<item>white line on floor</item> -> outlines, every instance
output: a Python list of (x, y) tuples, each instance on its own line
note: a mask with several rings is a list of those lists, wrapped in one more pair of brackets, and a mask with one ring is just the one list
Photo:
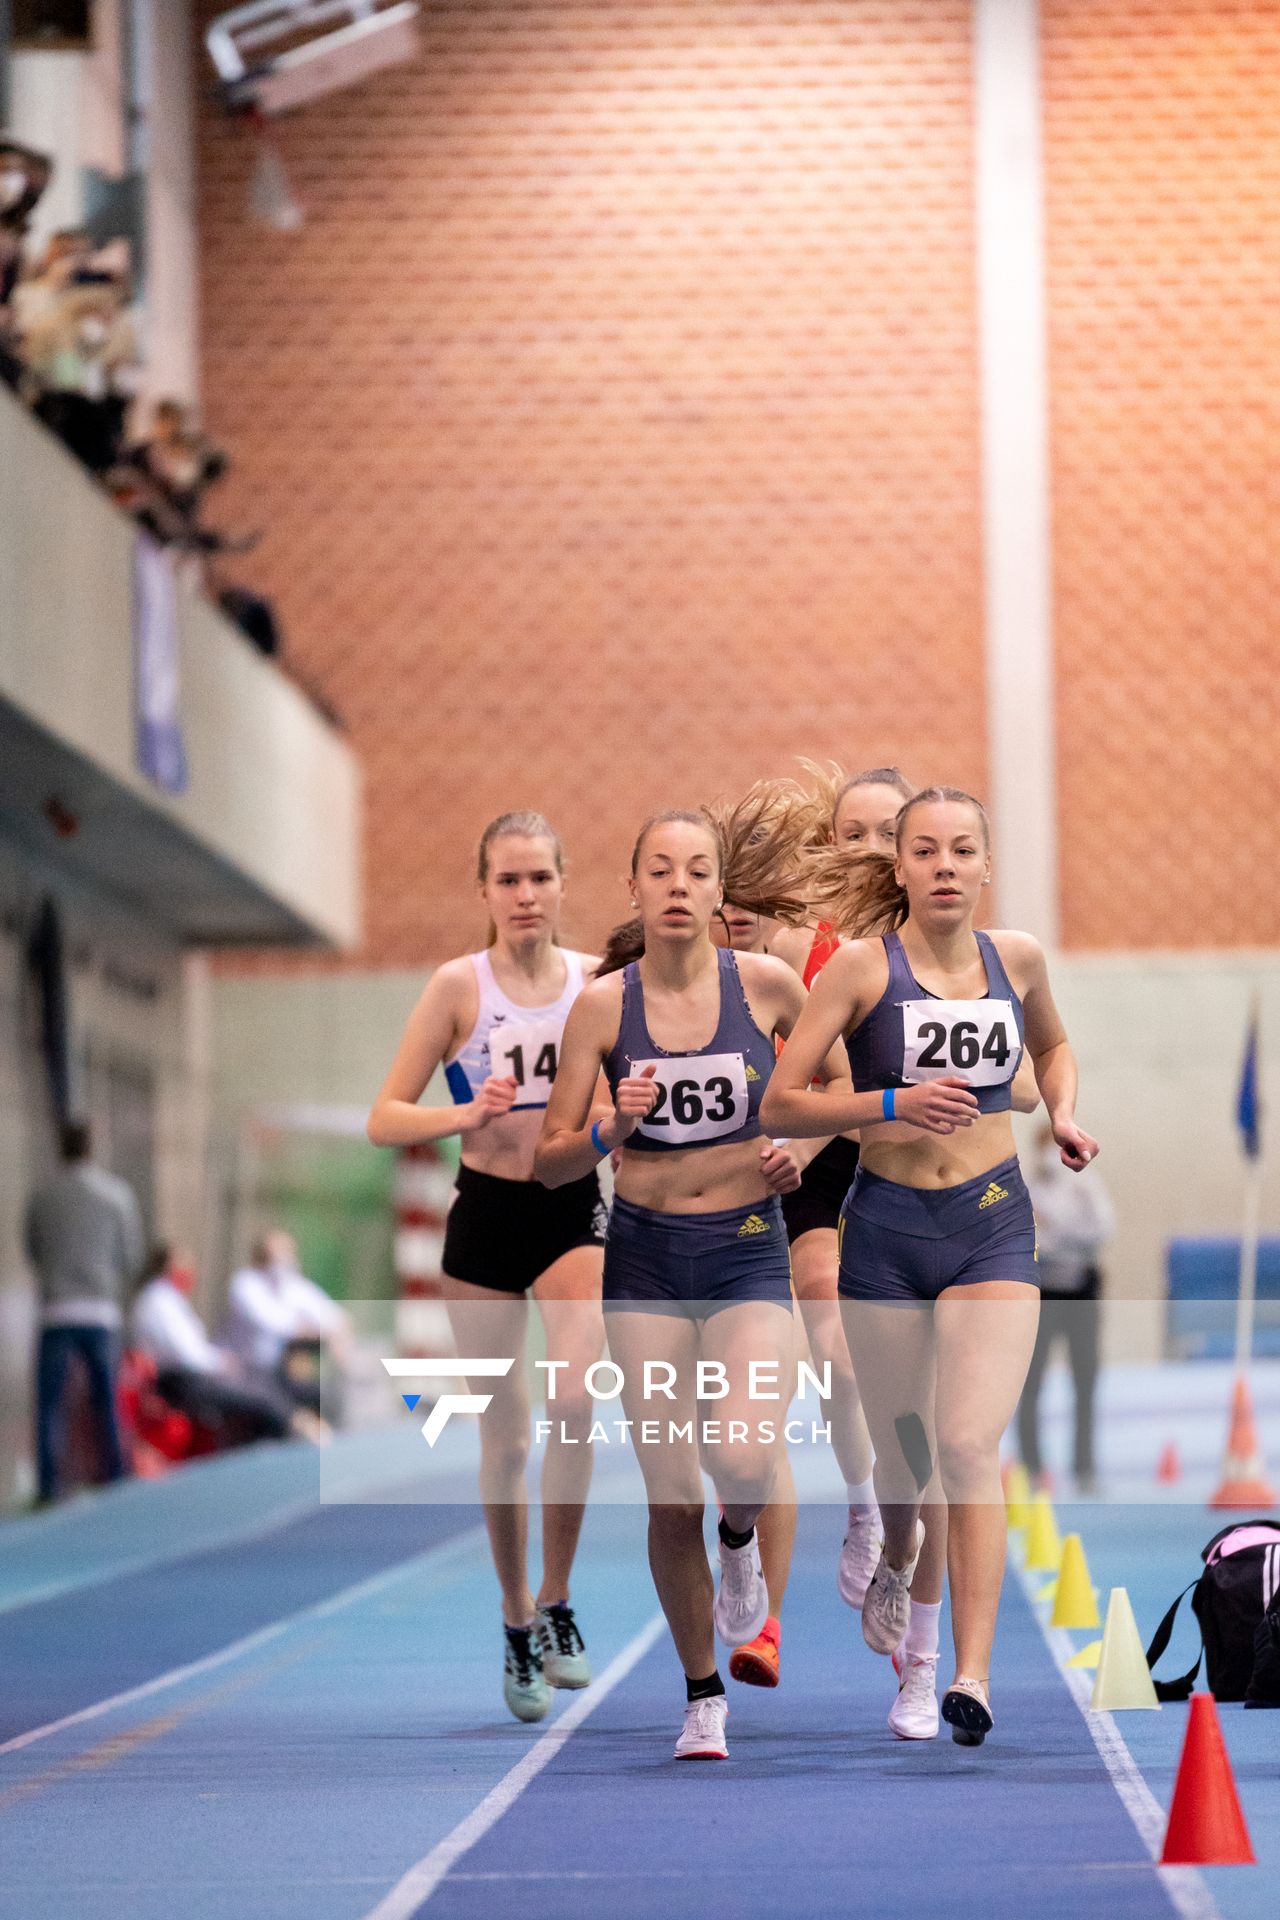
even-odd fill
[(1111, 1713), (1091, 1710), (1092, 1681), (1083, 1670), (1070, 1668), (1067, 1663), (1076, 1650), (1065, 1630), (1048, 1625), (1028, 1575), (1019, 1567), (1018, 1574), (1029, 1607), (1060, 1674), (1085, 1723), (1119, 1797), (1153, 1861), (1166, 1892), (1180, 1920), (1221, 1920), (1219, 1909), (1199, 1873), (1191, 1867), (1159, 1867), (1166, 1818), (1131, 1753)]
[(561, 1750), (573, 1733), (634, 1667), (659, 1637), (664, 1624), (662, 1614), (655, 1614), (588, 1689), (584, 1690), (461, 1823), (410, 1869), (363, 1920), (408, 1920), (428, 1900), (454, 1865), (501, 1819), (532, 1780)]
[(322, 1509), (316, 1495), (308, 1494), (255, 1519), (247, 1526), (211, 1533), (206, 1539), (145, 1550), (116, 1562), (105, 1562), (87, 1571), (74, 1571), (24, 1590), (20, 1588), (0, 1597), (0, 1614), (16, 1611), (95, 1586), (144, 1573), (181, 1560), (254, 1542)]
[(273, 1622), (203, 1657), (39, 1727), (33, 1728), (0, 1744), (0, 1756), (22, 1750), (38, 1742), (206, 1674), (261, 1648), (302, 1624), (329, 1617), (379, 1591), (407, 1573), (428, 1563), (433, 1575), (447, 1569), (457, 1559), (464, 1558), (486, 1538), (483, 1526), (475, 1526), (427, 1551), (400, 1562), (367, 1579)]

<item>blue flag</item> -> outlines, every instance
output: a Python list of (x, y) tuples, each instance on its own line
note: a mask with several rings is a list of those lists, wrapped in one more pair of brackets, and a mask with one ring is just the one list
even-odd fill
[(1240, 1129), (1245, 1153), (1251, 1159), (1258, 1157), (1260, 1150), (1260, 1108), (1258, 1094), (1258, 1007), (1255, 999), (1250, 1015), (1237, 1102), (1237, 1123)]

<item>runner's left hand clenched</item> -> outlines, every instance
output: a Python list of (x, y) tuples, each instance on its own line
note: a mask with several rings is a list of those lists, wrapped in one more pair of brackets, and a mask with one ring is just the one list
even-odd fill
[(1086, 1134), (1071, 1118), (1053, 1122), (1054, 1138), (1060, 1149), (1060, 1156), (1064, 1165), (1072, 1171), (1081, 1171), (1096, 1157), (1100, 1150), (1097, 1140)]
[(762, 1140), (761, 1145), (761, 1171), (771, 1194), (780, 1195), (797, 1190), (801, 1183), (801, 1171), (794, 1156), (789, 1147)]

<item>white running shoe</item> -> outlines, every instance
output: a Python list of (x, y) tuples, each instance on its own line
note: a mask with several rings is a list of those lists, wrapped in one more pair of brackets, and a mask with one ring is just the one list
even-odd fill
[(564, 1602), (538, 1608), (534, 1623), (540, 1649), (544, 1676), (552, 1688), (575, 1690), (588, 1686), (592, 1677), (584, 1642), (571, 1608)]
[(937, 1656), (916, 1657), (903, 1655), (898, 1695), (888, 1716), (887, 1724), (899, 1739), (922, 1740), (935, 1738), (939, 1730), (940, 1720), (936, 1686)]
[(536, 1628), (532, 1625), (524, 1630), (505, 1629), (503, 1693), (506, 1705), (516, 1718), (524, 1722), (536, 1722), (545, 1717), (551, 1705), (551, 1691), (543, 1672)]
[(916, 1521), (916, 1550), (906, 1566), (898, 1570), (889, 1567), (883, 1550), (865, 1595), (862, 1610), (863, 1638), (872, 1649), (886, 1655), (893, 1653), (905, 1636), (910, 1618), (909, 1586), (914, 1575), (925, 1536), (923, 1523)]
[(686, 1707), (682, 1732), (676, 1744), (674, 1755), (677, 1760), (727, 1759), (727, 1745), (725, 1735), (725, 1723), (729, 1710), (727, 1698), (721, 1695), (690, 1702)]
[(714, 1605), (714, 1626), (721, 1640), (731, 1647), (741, 1646), (756, 1638), (763, 1628), (768, 1617), (768, 1594), (762, 1570), (757, 1537), (753, 1529), (752, 1538), (741, 1548), (727, 1547), (722, 1539), (719, 1543), (721, 1575)]
[(860, 1609), (883, 1548), (883, 1531), (878, 1506), (858, 1511), (850, 1506), (847, 1530), (843, 1540), (837, 1571), (837, 1586), (841, 1598), (851, 1609)]

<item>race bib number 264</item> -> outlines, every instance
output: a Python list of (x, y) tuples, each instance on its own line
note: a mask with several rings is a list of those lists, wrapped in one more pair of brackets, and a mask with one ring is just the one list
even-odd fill
[(904, 1082), (914, 1085), (949, 1076), (960, 1077), (973, 1087), (1004, 1085), (1014, 1078), (1021, 1048), (1011, 1002), (1003, 1000), (952, 1001), (931, 999), (904, 1003)]

